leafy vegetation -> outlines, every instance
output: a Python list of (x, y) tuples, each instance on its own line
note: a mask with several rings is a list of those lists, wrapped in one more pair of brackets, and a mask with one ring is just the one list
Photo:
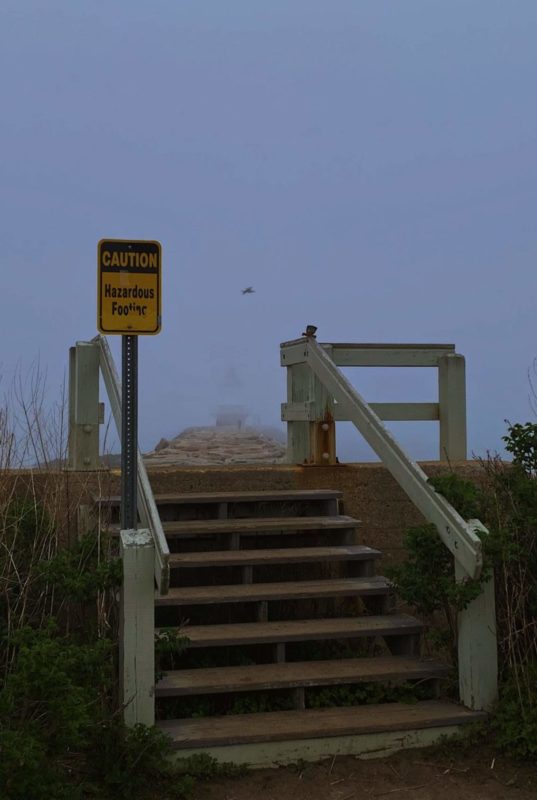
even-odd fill
[[(142, 798), (157, 787), (163, 796), (180, 799), (192, 797), (196, 781), (239, 772), (235, 765), (219, 765), (208, 757), (172, 761), (169, 740), (156, 729), (140, 726), (128, 730), (123, 724), (117, 696), (117, 646), (113, 596), (121, 582), (121, 562), (114, 554), (113, 542), (94, 535), (83, 536), (68, 548), (58, 546), (57, 533), (52, 519), (36, 499), (11, 498), (2, 510), (2, 571), (6, 580), (0, 608), (0, 648), (3, 679), (0, 688), (0, 793), (4, 800), (77, 800), (88, 797), (111, 798)], [(188, 646), (187, 640), (172, 630), (163, 632), (156, 643), (157, 660), (165, 658), (172, 663)], [(48, 559), (35, 558), (35, 553), (49, 553)]]
[(397, 684), (370, 682), (366, 682), (350, 686), (342, 686), (326, 687), (309, 691), (307, 698), (307, 708), (320, 708), (334, 706), (351, 706), (395, 702), (413, 704), (420, 700), (431, 699), (434, 695), (434, 689), (430, 683), (418, 685), (408, 682)]
[(400, 596), (407, 602), (415, 606), (419, 614), (432, 620), (435, 612), (442, 612), (447, 629), (444, 641), (448, 644), (454, 658), (456, 653), (457, 621), (457, 612), (467, 606), (470, 601), (479, 595), (481, 588), (479, 581), (455, 582), (453, 559), (446, 547), (440, 539), (435, 527), (430, 524), (409, 529), (404, 537), (404, 544), (408, 554), (408, 560), (404, 563), (386, 570), (388, 576), (394, 583)]
[(177, 668), (180, 657), (187, 651), (189, 642), (188, 637), (183, 636), (176, 628), (161, 628), (155, 638), (155, 676), (156, 680), (160, 679), (166, 670), (173, 670)]
[[(409, 530), (405, 540), (409, 561), (391, 570), (390, 576), (401, 596), (434, 622), (433, 632), (436, 645), (446, 645), (456, 662), (456, 615), (480, 592), (480, 584), (494, 573), (495, 579), (500, 678), (500, 697), (497, 710), (491, 723), (497, 743), (504, 749), (517, 756), (531, 758), (537, 753), (537, 424), (509, 425), (504, 441), (506, 449), (513, 457), (512, 463), (504, 463), (496, 456), (481, 461), (482, 473), (478, 482), (474, 484), (454, 474), (432, 479), (431, 483), (466, 519), (479, 518), (489, 530), (489, 535), (483, 538), (485, 566), (480, 582), (469, 580), (455, 584), (453, 559), (438, 537), (434, 527), (426, 526)], [(444, 622), (439, 627), (439, 616)]]

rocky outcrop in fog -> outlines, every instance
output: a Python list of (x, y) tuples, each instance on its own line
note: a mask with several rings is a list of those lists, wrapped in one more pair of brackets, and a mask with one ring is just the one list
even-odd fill
[(215, 426), (213, 427), (190, 427), (171, 440), (161, 439), (152, 452), (145, 454), (144, 461), (150, 466), (181, 465), (185, 466), (198, 465), (216, 465), (281, 463), (285, 461), (286, 449), (285, 444), (274, 437), (282, 438), (281, 432), (275, 429), (273, 437), (267, 431), (249, 427), (239, 429), (235, 427)]

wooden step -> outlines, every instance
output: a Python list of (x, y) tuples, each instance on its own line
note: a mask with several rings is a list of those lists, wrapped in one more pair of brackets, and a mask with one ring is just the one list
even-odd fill
[[(163, 521), (162, 526), (167, 538), (194, 538), (200, 536), (229, 535), (261, 535), (265, 534), (290, 535), (315, 531), (323, 533), (337, 532), (354, 530), (360, 525), (360, 521), (349, 516), (340, 515), (336, 516), (278, 517), (263, 517), (232, 519), (189, 520), (179, 521)], [(108, 525), (108, 531), (113, 534), (119, 534), (120, 528), (118, 524)]]
[(378, 559), (381, 555), (380, 551), (362, 545), (348, 546), (290, 548), (256, 550), (237, 550), (194, 552), (175, 554), (170, 555), (169, 563), (171, 568), (190, 568), (236, 566), (255, 566), (300, 563), (311, 563), (360, 560), (364, 561)]
[(286, 711), (192, 719), (163, 720), (157, 723), (158, 727), (170, 736), (174, 749), (205, 747), (219, 747), (239, 744), (308, 739), (413, 730), (435, 727), (446, 727), (479, 721), (486, 718), (486, 713), (473, 712), (453, 703), (437, 701), (424, 701), (412, 705), (396, 703), (339, 708), (309, 709), (300, 711)]
[(215, 668), (169, 671), (156, 685), (156, 697), (163, 697), (293, 688), (386, 681), (397, 682), (443, 677), (449, 673), (450, 668), (438, 660), (393, 656), (383, 657), (348, 659), (328, 661), (294, 662)]
[(239, 603), (275, 600), (291, 600), (357, 596), (386, 595), (392, 591), (390, 583), (383, 576), (369, 578), (331, 579), (311, 581), (282, 582), (250, 584), (203, 586), (171, 588), (166, 596), (156, 595), (155, 602), (157, 606)]
[(347, 639), (382, 636), (410, 636), (422, 633), (423, 625), (420, 621), (409, 615), (374, 615), (345, 618), (297, 620), (250, 623), (239, 623), (216, 625), (186, 626), (177, 631), (189, 639), (189, 648), (230, 646), (237, 645), (272, 644), (331, 639)]
[(265, 518), (261, 517), (236, 519), (194, 520), (163, 522), (163, 528), (168, 538), (179, 538), (184, 536), (232, 534), (251, 535), (270, 533), (294, 534), (295, 532), (353, 530), (361, 523), (357, 520), (347, 516), (316, 517), (285, 517)]
[[(202, 493), (163, 493), (154, 495), (157, 505), (186, 505), (256, 502), (271, 501), (319, 501), (339, 499), (343, 496), (342, 491), (319, 489), (311, 490), (291, 490), (232, 492)], [(121, 500), (120, 495), (106, 497), (94, 496), (94, 502), (109, 506), (119, 505)]]

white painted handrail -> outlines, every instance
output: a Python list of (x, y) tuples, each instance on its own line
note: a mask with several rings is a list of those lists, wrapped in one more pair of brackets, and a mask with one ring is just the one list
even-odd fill
[[(137, 459), (138, 485), (138, 510), (143, 528), (148, 528), (153, 537), (155, 548), (155, 578), (160, 595), (167, 594), (169, 586), (169, 549), (146, 470), (140, 450), (138, 450)], [(118, 433), (121, 438), (121, 384), (106, 337), (99, 335), (92, 340), (100, 346), (100, 366)]]
[(395, 479), (429, 522), (435, 525), (442, 540), (451, 552), (458, 563), (471, 578), (479, 578), (483, 563), (481, 541), (474, 529), (482, 526), (476, 521), (466, 522), (442, 496), (436, 493), (428, 482), (427, 475), (405, 452), (377, 415), (346, 378), (323, 347), (310, 337), (295, 341), (292, 345), (302, 347), (302, 357), (345, 413), (379, 457)]

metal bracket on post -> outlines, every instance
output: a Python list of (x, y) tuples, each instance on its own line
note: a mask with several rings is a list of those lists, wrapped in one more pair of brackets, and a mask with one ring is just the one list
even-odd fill
[(459, 354), (451, 353), (441, 356), (438, 361), (439, 403), (440, 438), (440, 460), (445, 461), (467, 460), (466, 402), (465, 357)]
[(317, 465), (333, 465), (337, 463), (336, 458), (335, 423), (327, 409), (324, 421), (317, 421), (310, 423), (310, 438), (312, 449), (313, 463)]
[[(314, 421), (310, 423), (310, 462), (316, 465), (332, 465), (336, 463), (336, 434), (334, 414), (334, 399), (327, 390), (322, 382), (310, 367), (310, 397), (312, 401), (314, 415)], [(327, 344), (324, 349), (331, 358), (333, 348)]]
[(72, 470), (85, 471), (100, 469), (99, 448), (99, 426), (102, 415), (99, 400), (99, 346), (92, 342), (78, 342), (69, 350), (69, 430), (68, 453), (68, 468)]

